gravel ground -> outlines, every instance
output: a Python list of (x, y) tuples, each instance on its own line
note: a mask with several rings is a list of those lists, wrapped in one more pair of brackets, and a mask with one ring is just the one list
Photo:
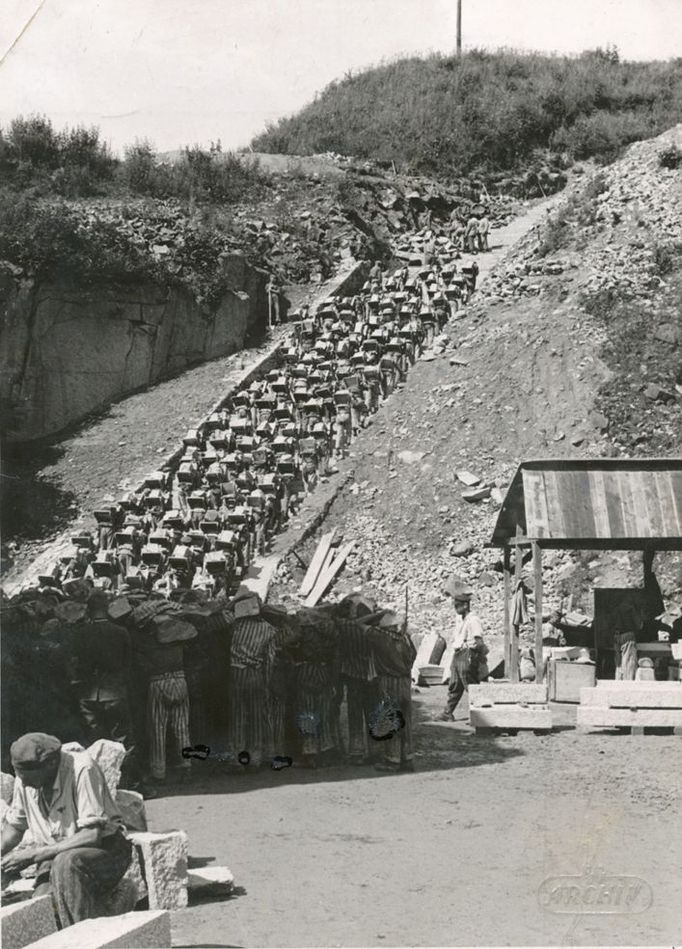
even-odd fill
[[(415, 694), (416, 773), (392, 776), (361, 767), (222, 775), (211, 762), (195, 762), (196, 787), (147, 804), (153, 829), (181, 827), (189, 833), (190, 855), (231, 867), (238, 893), (228, 901), (205, 902), (173, 914), (173, 946), (657, 945), (674, 944), (682, 925), (682, 910), (679, 898), (679, 854), (682, 841), (678, 813), (682, 745), (679, 738), (556, 731), (551, 736), (474, 737), (466, 724), (466, 705), (461, 706), (454, 725), (427, 721), (443, 702), (442, 686)], [(643, 912), (602, 915), (585, 912), (562, 914), (540, 907), (538, 892), (545, 880), (562, 874), (581, 875), (589, 865), (608, 875), (636, 876), (652, 889), (653, 901)], [(555, 707), (555, 720), (567, 724), (576, 717), (573, 706)]]

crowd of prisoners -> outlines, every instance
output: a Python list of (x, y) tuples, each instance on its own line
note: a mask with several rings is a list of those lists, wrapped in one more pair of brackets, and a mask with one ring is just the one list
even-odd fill
[(478, 267), (474, 260), (465, 265), (457, 253), (425, 253), (423, 266), (388, 271), (375, 262), (361, 291), (353, 296), (327, 298), (311, 313), (307, 305), (295, 312), (279, 356), (279, 365), (230, 394), (221, 408), (183, 438), (184, 451), (173, 471), (154, 471), (137, 491), (122, 497), (115, 505), (94, 511), (98, 530), (73, 536), (73, 545), (40, 583), (68, 591), (70, 582), (85, 578), (104, 591), (160, 593), (172, 599), (175, 591), (202, 590), (211, 597), (234, 594), (255, 555), (267, 553), (272, 538), (295, 515), (302, 498), (313, 489), (319, 477), (335, 472), (334, 463), (345, 455), (352, 440), (405, 377), (409, 369), (475, 290)]

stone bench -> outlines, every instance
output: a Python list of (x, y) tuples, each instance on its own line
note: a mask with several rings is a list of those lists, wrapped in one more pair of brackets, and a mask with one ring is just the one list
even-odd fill
[(131, 912), (120, 916), (98, 918), (84, 921), (40, 939), (31, 945), (31, 949), (168, 949), (171, 945), (171, 936), (170, 913), (163, 911)]

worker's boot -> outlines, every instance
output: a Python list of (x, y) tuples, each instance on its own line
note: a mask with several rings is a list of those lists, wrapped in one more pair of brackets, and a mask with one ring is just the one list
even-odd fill
[(453, 722), (455, 720), (453, 714), (446, 709), (440, 713), (434, 716), (433, 721)]

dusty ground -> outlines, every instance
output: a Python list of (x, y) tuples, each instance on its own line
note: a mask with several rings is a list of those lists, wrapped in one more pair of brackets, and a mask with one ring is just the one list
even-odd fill
[[(230, 866), (239, 889), (230, 901), (203, 903), (173, 914), (173, 946), (185, 946), (652, 945), (674, 944), (682, 928), (682, 906), (679, 899), (679, 855), (682, 838), (678, 812), (682, 745), (679, 738), (557, 731), (550, 736), (479, 738), (469, 734), (464, 705), (454, 725), (425, 721), (444, 699), (442, 686), (415, 694), (416, 774), (378, 775), (373, 769), (335, 767), (314, 772), (295, 769), (254, 775), (217, 773), (212, 763), (195, 762), (196, 788), (147, 803), (153, 829), (184, 828), (189, 834), (191, 856)], [(538, 889), (550, 876), (583, 874), (589, 864), (607, 874), (637, 876), (652, 888), (653, 902), (644, 912), (609, 915), (552, 912), (539, 906)], [(567, 723), (576, 715), (571, 706), (556, 707), (555, 720)]]

